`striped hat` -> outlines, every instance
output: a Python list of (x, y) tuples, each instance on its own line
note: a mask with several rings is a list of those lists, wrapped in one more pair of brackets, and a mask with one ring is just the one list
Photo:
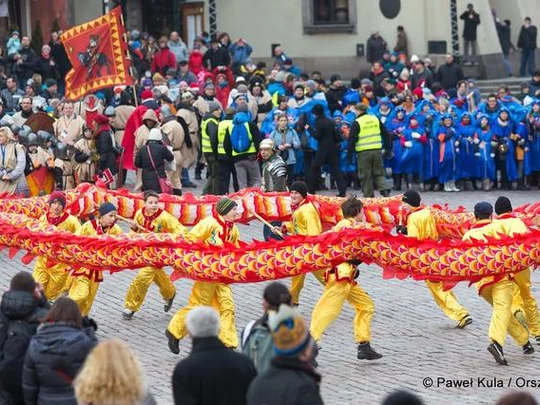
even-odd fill
[(227, 197), (224, 197), (219, 200), (216, 206), (216, 211), (219, 215), (223, 216), (227, 214), (233, 209), (237, 206), (237, 203), (231, 199)]

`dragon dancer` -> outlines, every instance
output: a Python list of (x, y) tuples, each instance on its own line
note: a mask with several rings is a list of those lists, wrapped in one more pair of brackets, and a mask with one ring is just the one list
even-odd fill
[[(103, 280), (101, 271), (93, 271), (82, 268), (73, 272), (72, 283), (69, 292), (69, 298), (73, 299), (78, 305), (83, 316), (87, 316), (90, 311), (98, 290), (100, 284)], [(109, 235), (116, 236), (122, 234), (122, 230), (116, 223), (117, 208), (111, 202), (106, 202), (101, 204), (98, 210), (99, 218), (86, 222), (75, 234), (79, 236), (100, 236)]]
[[(67, 280), (69, 275), (68, 266), (60, 263), (52, 265), (48, 265), (48, 259), (44, 257), (37, 258), (33, 273), (33, 278), (43, 286), (43, 290), (47, 299), (54, 300), (60, 295)], [(79, 220), (65, 211), (66, 205), (66, 195), (60, 191), (54, 191), (49, 198), (49, 211), (41, 217), (40, 223), (44, 225), (51, 225), (62, 231), (76, 233), (81, 227)]]
[[(219, 338), (228, 348), (236, 348), (238, 344), (238, 338), (235, 323), (235, 311), (232, 291), (229, 285), (220, 283), (196, 281), (193, 286), (191, 294), (188, 301), (188, 305), (177, 312), (169, 324), (166, 333), (169, 349), (175, 354), (179, 354), (179, 341), (185, 337), (188, 333), (185, 322), (186, 317), (190, 310), (198, 306), (213, 306), (219, 311), (221, 320), (221, 329)], [(234, 223), (239, 217), (237, 203), (231, 199), (224, 197), (218, 201), (215, 211), (217, 215), (204, 218), (185, 235), (186, 240), (195, 243), (201, 243), (212, 246), (222, 246), (229, 243), (239, 247), (239, 230)]]
[[(403, 206), (405, 210), (410, 211), (406, 226), (398, 225), (398, 232), (402, 233), (410, 237), (416, 238), (420, 240), (431, 240), (436, 241), (439, 237), (437, 232), (435, 219), (429, 207), (421, 206), (421, 198), (418, 192), (414, 190), (407, 190), (402, 197)], [(426, 280), (426, 284), (437, 304), (446, 315), (450, 319), (457, 322), (457, 328), (463, 329), (474, 321), (466, 309), (458, 303), (457, 299), (454, 293), (450, 290), (444, 291), (442, 282), (434, 282)]]
[[(125, 308), (122, 315), (124, 319), (130, 320), (136, 312), (140, 310), (146, 296), (148, 289), (152, 283), (155, 283), (159, 288), (164, 301), (164, 311), (167, 312), (171, 309), (176, 293), (176, 288), (163, 268), (145, 267), (139, 271), (136, 277), (132, 282), (128, 289), (124, 304)], [(144, 192), (145, 206), (136, 213), (132, 227), (132, 231), (137, 232), (144, 231), (142, 232), (168, 233), (176, 235), (185, 235), (188, 230), (173, 216), (159, 207), (159, 194), (152, 190)]]
[[(367, 293), (355, 281), (358, 275), (357, 265), (361, 262), (354, 260), (339, 265), (326, 271), (325, 275), (326, 283), (324, 292), (313, 311), (310, 330), (314, 341), (319, 342), (324, 332), (339, 315), (346, 300), (354, 307), (356, 315), (353, 322), (355, 339), (358, 343), (357, 358), (364, 360), (374, 360), (383, 357), (370, 346), (371, 336), (371, 322), (374, 312), (374, 303)], [(346, 200), (341, 207), (344, 218), (332, 230), (339, 231), (361, 222), (363, 218), (362, 203), (359, 199), (353, 197)]]

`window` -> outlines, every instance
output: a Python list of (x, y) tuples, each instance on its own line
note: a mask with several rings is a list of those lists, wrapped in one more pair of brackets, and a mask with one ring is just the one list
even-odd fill
[(356, 33), (356, 0), (302, 0), (303, 12), (304, 34), (333, 33)]

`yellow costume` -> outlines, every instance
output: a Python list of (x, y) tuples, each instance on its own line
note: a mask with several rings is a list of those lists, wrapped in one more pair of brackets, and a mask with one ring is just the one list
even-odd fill
[[(407, 219), (407, 236), (416, 238), (420, 240), (438, 240), (438, 234), (435, 220), (429, 208), (425, 207), (416, 207)], [(442, 282), (425, 281), (436, 303), (449, 318), (455, 321), (460, 322), (468, 315), (468, 311), (458, 303), (456, 296), (451, 290), (444, 291)]]
[[(125, 300), (125, 308), (135, 312), (139, 311), (145, 299), (148, 289), (153, 282), (157, 285), (164, 300), (168, 301), (174, 298), (176, 290), (174, 285), (163, 268), (145, 267), (139, 271), (136, 277), (132, 282), (128, 290)], [(177, 235), (183, 235), (187, 233), (187, 229), (173, 216), (167, 212), (160, 209), (153, 215), (147, 215), (144, 207), (135, 214), (134, 221), (144, 228), (157, 233), (169, 233)]]
[[(232, 292), (229, 286), (225, 284), (196, 281), (193, 286), (191, 294), (188, 301), (188, 305), (177, 312), (171, 321), (168, 326), (168, 331), (176, 338), (180, 340), (184, 338), (188, 332), (185, 323), (185, 319), (190, 310), (198, 306), (213, 306), (219, 311), (221, 320), (221, 330), (218, 338), (228, 347), (235, 348), (238, 346), (238, 339), (235, 324), (235, 310)], [(192, 242), (200, 242), (214, 246), (223, 246), (224, 242), (232, 243), (238, 246), (239, 236), (239, 231), (236, 225), (232, 223), (226, 223), (220, 215), (216, 218), (212, 217), (208, 217), (202, 220), (196, 225), (185, 235), (185, 239)]]
[[(38, 257), (33, 272), (33, 278), (42, 285), (47, 299), (51, 300), (55, 300), (62, 291), (69, 274), (68, 266), (59, 263), (52, 266), (47, 265), (48, 258)], [(57, 218), (53, 218), (48, 215), (43, 215), (39, 222), (44, 225), (53, 225), (60, 230), (72, 233), (76, 233), (81, 228), (81, 224), (77, 218), (66, 213)]]
[[(314, 205), (305, 198), (292, 215), (292, 220), (283, 224), (287, 229), (287, 234), (309, 236), (319, 236), (322, 232), (322, 226), (319, 215)], [(292, 277), (292, 282), (290, 291), (293, 304), (298, 304), (300, 293), (303, 287), (306, 274)], [(312, 273), (323, 286), (325, 283), (325, 270), (319, 270)]]
[[(531, 271), (528, 269), (514, 274), (514, 282), (517, 287), (514, 292), (512, 307), (512, 314), (518, 310), (523, 309), (525, 314), (530, 334), (535, 337), (540, 337), (540, 321), (537, 303), (531, 291)], [(527, 233), (528, 229), (521, 219), (512, 217), (511, 214), (502, 214), (493, 223), (496, 232), (513, 237), (517, 235)]]
[[(69, 298), (73, 299), (78, 305), (83, 316), (87, 316), (90, 311), (100, 284), (102, 280), (101, 276), (101, 272), (95, 273), (96, 277), (91, 277), (91, 272), (82, 269), (74, 274), (69, 292)], [(85, 223), (76, 233), (76, 235), (83, 236), (110, 235), (116, 236), (122, 234), (122, 229), (116, 224), (104, 231), (100, 224), (97, 221), (93, 220)]]
[[(511, 306), (515, 285), (508, 274), (503, 276), (492, 276), (486, 277), (475, 284), (480, 294), (493, 308), (488, 334), (491, 341), (496, 342), (502, 347), (504, 345), (507, 333), (511, 335), (518, 344), (522, 347), (528, 342), (528, 334), (524, 327), (512, 316)], [(485, 241), (487, 236), (497, 237), (500, 228), (489, 220), (479, 220), (463, 237), (464, 241), (480, 240)]]
[[(319, 341), (324, 332), (337, 317), (341, 311), (345, 300), (349, 301), (355, 310), (356, 314), (354, 320), (354, 331), (356, 343), (362, 343), (371, 341), (370, 325), (374, 312), (374, 306), (373, 302), (369, 296), (355, 281), (357, 270), (355, 265), (348, 263), (343, 263), (336, 267), (326, 271), (326, 283), (324, 292), (313, 311), (310, 330), (311, 334), (315, 341)], [(353, 218), (349, 218), (341, 221), (333, 228), (333, 231), (338, 231), (344, 228), (354, 226), (356, 222)]]

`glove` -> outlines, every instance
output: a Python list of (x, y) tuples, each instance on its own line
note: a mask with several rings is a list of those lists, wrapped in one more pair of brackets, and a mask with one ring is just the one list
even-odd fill
[(405, 147), (410, 148), (413, 146), (412, 142), (410, 141), (406, 141), (404, 144)]
[(525, 144), (525, 139), (521, 139), (518, 141), (518, 145), (520, 146), (524, 146)]
[(460, 142), (459, 141), (455, 141), (454, 145), (457, 147), (461, 146), (460, 145)]
[(529, 150), (529, 147), (525, 147), (524, 150), (525, 152), (529, 152), (530, 148)]
[(480, 142), (481, 141), (477, 138), (475, 138), (473, 142), (476, 144), (479, 144)]
[(495, 153), (491, 153), (490, 156), (492, 158), (496, 157), (495, 156)]
[(420, 139), (421, 137), (422, 136), (418, 133), (417, 132), (413, 132), (411, 136), (412, 136), (413, 139)]
[(347, 261), (347, 263), (352, 265), (354, 266), (358, 266), (363, 263), (362, 262), (362, 261), (358, 259), (355, 259)]
[(396, 229), (397, 233), (405, 235), (407, 235), (407, 227), (404, 225), (399, 225), (395, 227), (397, 228)]
[(457, 148), (455, 149), (456, 153), (459, 153), (461, 151), (459, 150), (461, 149)]

